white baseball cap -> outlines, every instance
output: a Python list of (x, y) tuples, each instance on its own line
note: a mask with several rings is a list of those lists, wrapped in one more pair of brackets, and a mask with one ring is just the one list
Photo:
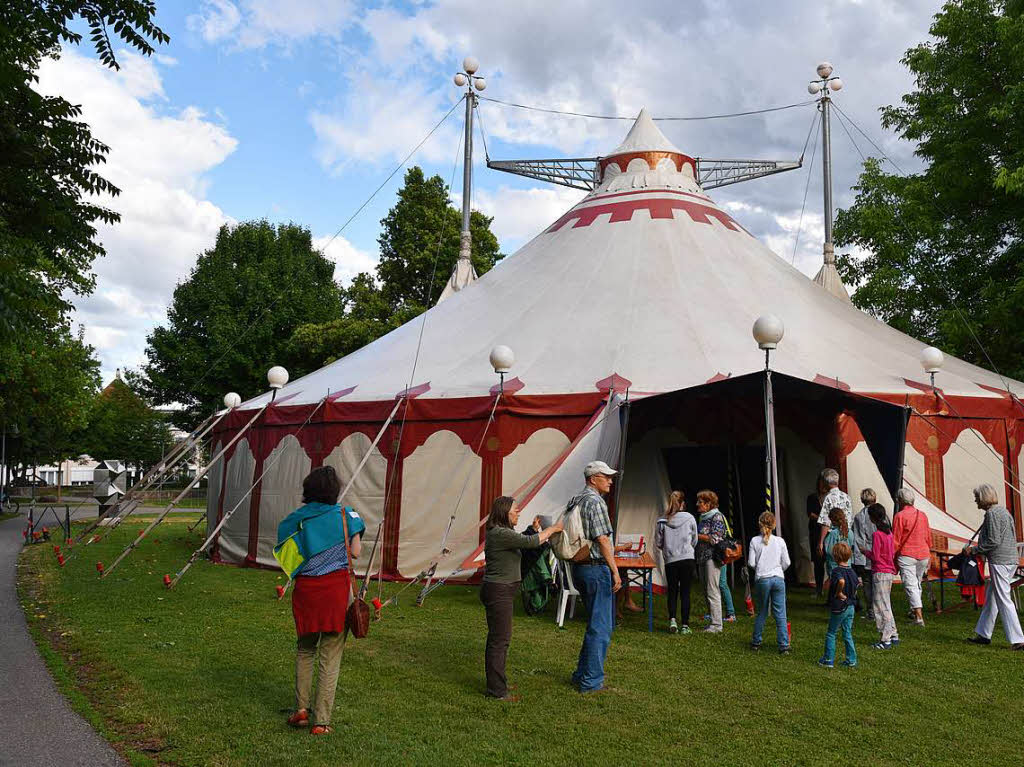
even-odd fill
[(613, 476), (619, 472), (610, 468), (604, 461), (596, 460), (587, 464), (584, 470), (584, 474), (585, 478), (589, 478), (595, 475), (599, 474), (607, 476)]

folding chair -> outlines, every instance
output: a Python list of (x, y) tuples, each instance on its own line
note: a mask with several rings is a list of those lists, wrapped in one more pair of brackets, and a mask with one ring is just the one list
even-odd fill
[(1024, 542), (1017, 543), (1018, 565), (1012, 578), (1010, 586), (1016, 608), (1020, 612), (1024, 607)]
[(566, 609), (568, 607), (570, 620), (574, 616), (576, 600), (580, 595), (573, 582), (571, 571), (571, 565), (558, 559), (552, 554), (552, 568), (558, 593), (556, 615), (556, 622), (559, 628), (563, 627)]

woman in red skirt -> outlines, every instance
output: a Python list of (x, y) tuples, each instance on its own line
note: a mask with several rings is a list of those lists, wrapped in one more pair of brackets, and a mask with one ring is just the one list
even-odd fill
[[(348, 552), (353, 560), (359, 556), (365, 525), (353, 509), (343, 509), (336, 503), (341, 489), (340, 478), (331, 466), (323, 466), (312, 471), (303, 482), (303, 505), (283, 520), (278, 529), (278, 544), (292, 537), (304, 561), (294, 576), (292, 608), (297, 633), (296, 682), (296, 710), (287, 723), (295, 728), (312, 725), (310, 732), (315, 735), (331, 733), (330, 719), (334, 704), (345, 626), (345, 616), (351, 591)], [(314, 663), (318, 670), (318, 687), (313, 691)], [(309, 717), (312, 701), (312, 723)], [(346, 547), (345, 529), (349, 539)]]

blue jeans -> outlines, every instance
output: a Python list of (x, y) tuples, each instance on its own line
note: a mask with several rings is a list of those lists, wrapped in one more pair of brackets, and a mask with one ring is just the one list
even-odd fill
[(758, 579), (755, 586), (758, 603), (758, 609), (753, 631), (752, 643), (759, 646), (762, 642), (762, 633), (770, 611), (776, 624), (777, 638), (777, 643), (780, 650), (789, 647), (789, 640), (787, 628), (786, 595), (785, 580), (779, 576)]
[(605, 566), (595, 565), (576, 565), (573, 569), (573, 579), (589, 613), (587, 626), (576, 669), (572, 676), (573, 683), (578, 686), (580, 692), (589, 692), (602, 689), (604, 681), (604, 665), (611, 639), (614, 615), (614, 606), (611, 571)]
[(850, 605), (839, 613), (830, 613), (829, 622), (825, 640), (825, 649), (823, 659), (834, 663), (837, 633), (841, 629), (843, 633), (845, 648), (845, 659), (852, 665), (857, 663), (857, 656), (853, 637), (854, 605)]
[(728, 583), (728, 565), (722, 565), (721, 569), (721, 573), (719, 581), (723, 611), (725, 617), (734, 616), (735, 610), (732, 595)]

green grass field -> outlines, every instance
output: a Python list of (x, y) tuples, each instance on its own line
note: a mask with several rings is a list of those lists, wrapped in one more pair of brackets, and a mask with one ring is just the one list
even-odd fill
[[(585, 624), (577, 619), (560, 632), (549, 617), (517, 615), (508, 672), (523, 701), (514, 705), (483, 697), (484, 616), (474, 587), (447, 586), (434, 593), (421, 608), (414, 607), (415, 588), (407, 590), (364, 640), (349, 640), (342, 666), (333, 736), (316, 739), (283, 724), (292, 701), (294, 635), (289, 603), (273, 598), (278, 573), (198, 563), (173, 592), (161, 587), (162, 574), (175, 571), (201, 539), (185, 533), (186, 520), (169, 520), (107, 579), (97, 579), (95, 561), (110, 562), (147, 520), (131, 518), (103, 543), (83, 550), (64, 570), (57, 567), (51, 547), (29, 547), (24, 551), (19, 580), (25, 612), (59, 683), (72, 699), (135, 764), (288, 766), (307, 765), (669, 764), (770, 765), (1024, 765), (1024, 654), (1010, 652), (998, 625), (995, 644), (985, 649), (964, 644), (976, 617), (972, 609), (928, 617), (928, 627), (916, 630), (900, 617), (902, 646), (882, 654), (868, 647), (877, 634), (867, 620), (856, 619), (859, 669), (819, 669), (826, 615), (805, 590), (789, 595), (794, 654), (782, 658), (774, 652), (774, 631), (769, 620), (765, 648), (757, 655), (748, 649), (752, 619), (743, 616), (720, 636), (666, 634), (662, 599), (657, 599), (656, 633), (646, 632), (646, 617), (630, 616), (614, 636), (606, 670), (609, 693), (581, 697), (569, 685)], [(905, 614), (902, 590), (897, 588), (896, 609)]]

